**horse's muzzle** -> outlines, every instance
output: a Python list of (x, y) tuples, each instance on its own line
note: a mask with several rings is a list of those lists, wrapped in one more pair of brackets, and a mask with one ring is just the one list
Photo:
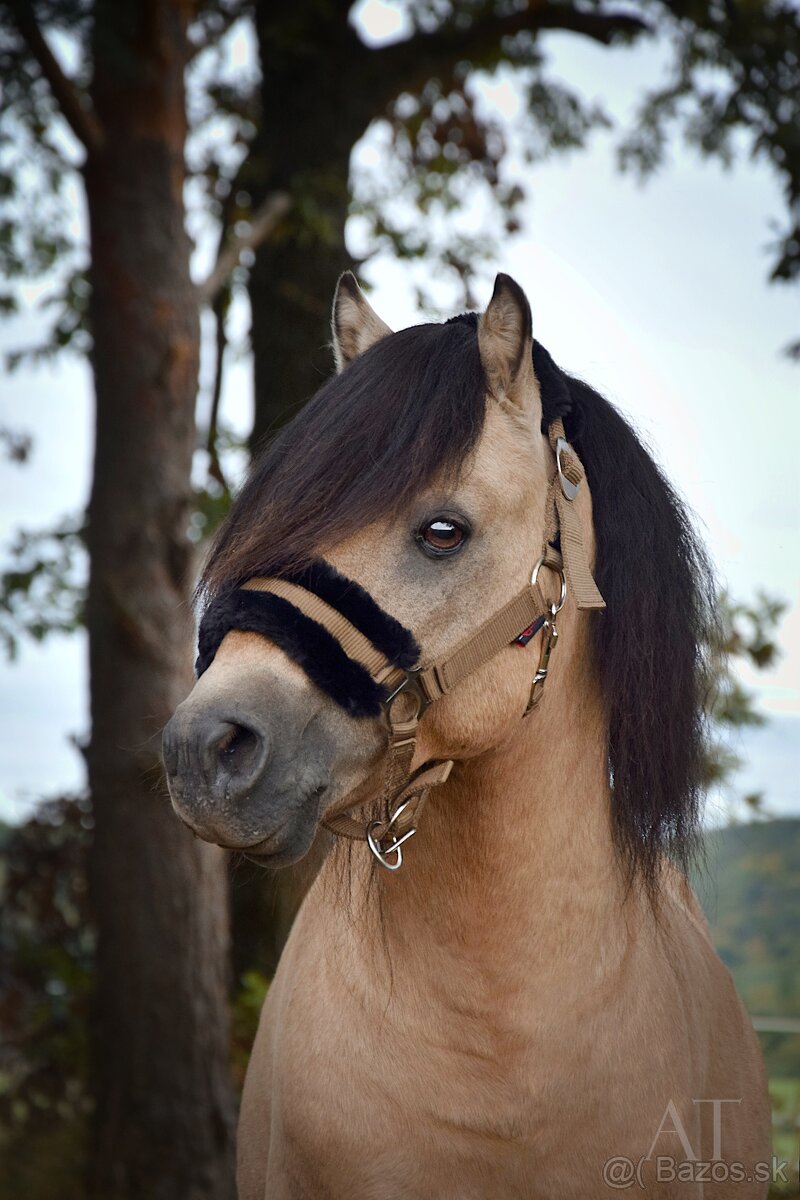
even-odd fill
[(322, 761), (325, 756), (311, 752), (303, 769), (286, 771), (280, 747), (274, 745), (266, 724), (253, 714), (237, 712), (235, 705), (213, 706), (194, 704), (191, 698), (178, 708), (163, 733), (163, 760), (173, 807), (183, 822), (202, 839), (227, 847), (274, 859), (274, 866), (293, 861), (304, 853), (315, 828), (328, 777)]

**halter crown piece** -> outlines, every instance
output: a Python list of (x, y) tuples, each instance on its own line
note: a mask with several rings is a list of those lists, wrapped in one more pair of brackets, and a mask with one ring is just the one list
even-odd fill
[[(567, 440), (560, 416), (549, 424), (548, 434), (556, 465), (545, 500), (545, 534), (543, 548), (526, 587), (444, 657), (422, 665), (414, 636), (375, 603), (366, 591), (319, 560), (302, 572), (279, 577), (256, 577), (210, 605), (203, 618), (199, 638), (198, 675), (209, 666), (225, 634), (233, 628), (260, 633), (274, 641), (301, 666), (308, 676), (353, 716), (385, 715), (388, 735), (388, 752), (383, 782), (380, 818), (367, 823), (350, 815), (375, 795), (369, 781), (344, 797), (321, 822), (337, 836), (365, 841), (378, 861), (389, 871), (397, 871), (403, 863), (402, 846), (414, 834), (431, 789), (447, 781), (454, 760), (431, 760), (412, 771), (418, 724), (428, 706), (454, 689), (460, 681), (514, 642), (524, 645), (541, 629), (543, 645), (524, 716), (528, 716), (539, 704), (558, 636), (556, 618), (570, 592), (581, 610), (606, 607), (590, 571), (574, 501), (584, 477), (583, 465)], [(546, 599), (540, 578), (543, 568), (559, 577), (559, 596), (553, 601)]]

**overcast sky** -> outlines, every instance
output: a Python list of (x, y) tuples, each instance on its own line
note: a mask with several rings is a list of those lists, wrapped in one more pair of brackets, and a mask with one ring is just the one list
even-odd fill
[[(746, 676), (766, 713), (800, 713), (800, 487), (798, 480), (800, 369), (781, 356), (781, 347), (800, 336), (798, 291), (767, 285), (769, 218), (783, 216), (779, 185), (768, 168), (745, 160), (728, 173), (675, 146), (668, 166), (644, 188), (616, 173), (609, 135), (594, 136), (590, 149), (537, 166), (527, 174), (531, 196), (523, 233), (510, 242), (482, 281), (481, 300), (488, 300), (495, 269), (510, 272), (527, 291), (534, 315), (534, 334), (563, 366), (581, 375), (621, 407), (635, 423), (699, 518), (721, 574), (736, 597), (747, 601), (761, 588), (792, 604), (779, 634), (784, 656), (774, 671)], [(28, 467), (2, 466), (7, 476), (0, 512), (4, 540), (17, 526), (42, 527), (86, 504), (91, 450), (91, 389), (87, 366), (65, 357), (56, 367), (25, 370), (2, 381), (2, 423), (33, 433), (36, 448)], [(14, 666), (2, 666), (3, 743), (0, 749), (0, 815), (21, 810), (23, 800), (82, 783), (82, 761), (66, 738), (86, 733), (85, 645), (81, 637), (25, 649)], [(624, 118), (637, 94), (662, 70), (661, 54), (651, 47), (612, 52), (559, 35), (548, 36), (556, 70)], [(419, 321), (409, 269), (379, 259), (366, 270), (374, 306), (394, 329)], [(253, 404), (249, 362), (240, 360), (228, 373), (223, 404), (227, 420), (245, 430)], [(27, 289), (28, 312), (0, 328), (1, 350), (38, 340), (42, 321), (33, 304), (41, 290)], [(394, 7), (369, 1), (359, 16), (372, 37), (396, 36), (402, 28)], [(518, 119), (518, 97), (509, 76), (486, 88), (487, 101), (512, 124)], [(245, 68), (251, 53), (245, 38), (230, 52)], [(367, 165), (373, 152), (368, 141), (359, 153)], [(76, 221), (82, 224), (82, 203), (76, 191)]]

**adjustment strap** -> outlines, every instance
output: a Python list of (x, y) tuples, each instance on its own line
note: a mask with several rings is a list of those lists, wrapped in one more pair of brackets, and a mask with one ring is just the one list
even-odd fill
[(438, 786), (447, 781), (454, 764), (453, 760), (438, 760), (420, 767), (396, 799), (394, 807), (407, 806), (393, 819), (392, 832), (400, 837), (411, 828), (415, 827), (427, 801), (431, 788)]
[(556, 536), (560, 535), (560, 545), (569, 592), (574, 598), (579, 609), (605, 608), (605, 603), (590, 570), (580, 522), (573, 503), (579, 486), (585, 477), (583, 465), (566, 437), (562, 420), (558, 418), (550, 423), (548, 433), (550, 444), (556, 456), (556, 471), (550, 483), (546, 503), (545, 545), (549, 545)]
[[(392, 825), (392, 833), (400, 837), (414, 827), (427, 801), (430, 789), (445, 783), (453, 766), (453, 760), (438, 760), (420, 767), (395, 799), (393, 807), (396, 811), (402, 805), (408, 805), (395, 819)], [(346, 810), (327, 815), (321, 822), (331, 833), (353, 840), (366, 841), (366, 829), (363, 817), (360, 821), (348, 815)], [(346, 800), (348, 809), (354, 808), (354, 797), (352, 793)], [(385, 826), (392, 817), (391, 811), (383, 820)]]
[[(408, 785), (416, 743), (418, 720), (416, 715), (405, 721), (394, 718), (388, 705), (389, 739), (388, 755), (384, 769), (381, 800), (381, 812), (384, 825), (390, 822), (398, 797)], [(359, 822), (348, 815), (348, 811), (369, 800), (374, 793), (367, 780), (364, 785), (345, 795), (337, 808), (327, 814), (321, 823), (332, 832), (353, 839), (362, 840), (366, 839), (366, 829), (363, 819)]]
[(452, 654), (440, 661), (420, 670), (419, 681), (428, 700), (432, 701), (449, 692), (465, 677), (486, 663), (502, 649), (511, 645), (520, 633), (550, 610), (538, 583), (528, 585), (500, 610), (485, 621), (476, 632), (464, 639)]

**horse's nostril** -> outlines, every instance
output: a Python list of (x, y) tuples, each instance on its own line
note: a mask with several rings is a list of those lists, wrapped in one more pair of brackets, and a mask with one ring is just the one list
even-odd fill
[(173, 796), (190, 797), (196, 802), (222, 797), (229, 799), (246, 797), (265, 770), (270, 756), (270, 742), (265, 730), (248, 714), (242, 722), (236, 713), (195, 712), (187, 708), (176, 712), (164, 731), (163, 754), (167, 776)]
[(232, 775), (244, 773), (259, 759), (264, 737), (252, 729), (241, 724), (229, 724), (213, 748), (220, 762), (226, 772)]

